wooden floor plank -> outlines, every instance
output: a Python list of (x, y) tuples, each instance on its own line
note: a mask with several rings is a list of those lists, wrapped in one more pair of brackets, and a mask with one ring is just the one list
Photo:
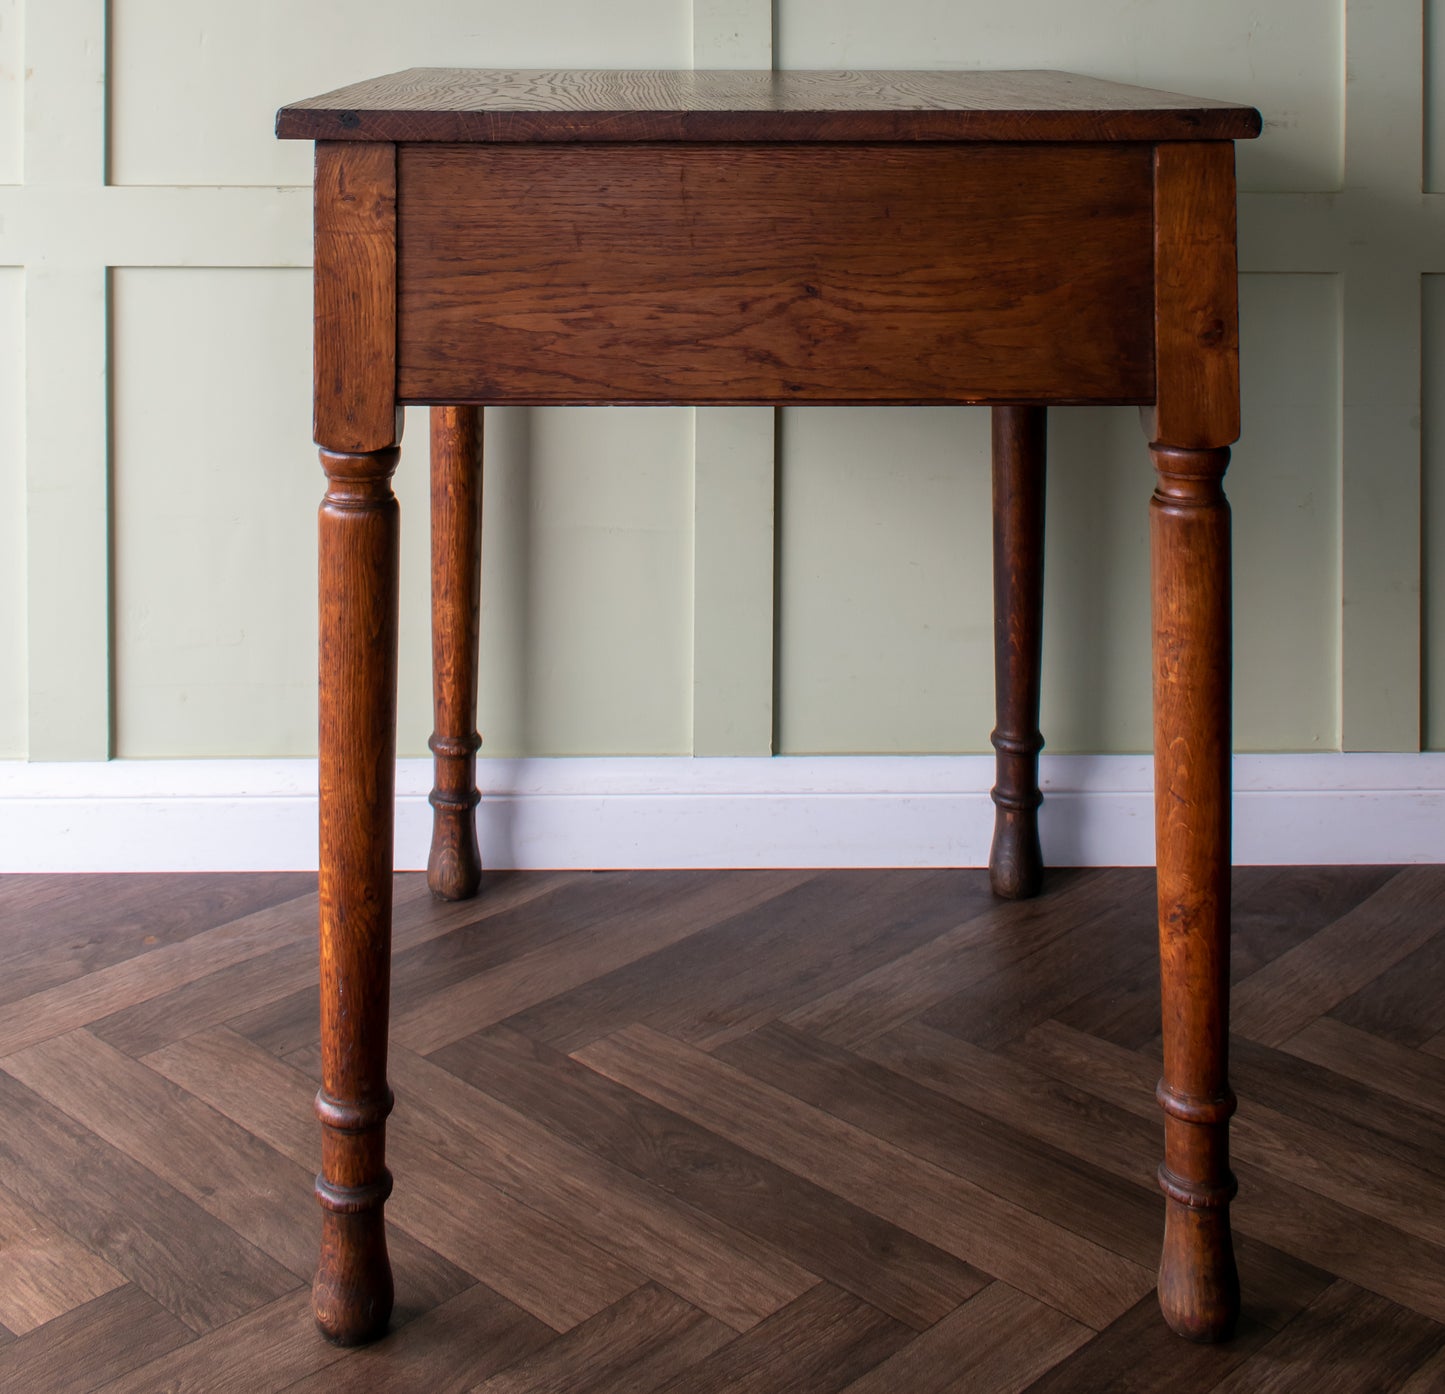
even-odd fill
[(921, 1330), (986, 1285), (987, 1278), (965, 1263), (873, 1213), (620, 1086), (546, 1046), (499, 1027), (470, 1036), (431, 1058), (453, 1073), (504, 1100), (564, 1138), (633, 1173), (738, 1230), (784, 1249), (802, 1266)]
[(991, 902), (979, 871), (492, 874), (474, 903), (435, 902), (418, 873), (396, 877), (392, 1000), (426, 1053), (394, 1046), (388, 1237), (398, 1293), (390, 1335), (365, 1351), (338, 1352), (313, 1331), (307, 1295), (320, 1225), (311, 1185), (321, 1140), (311, 1103), (319, 1071), (314, 877), (0, 879), (0, 913), (13, 925), (0, 954), (0, 1388), (26, 1394), (175, 1391), (480, 1390), (485, 1394), (705, 1394), (720, 1391), (1187, 1394), (1297, 1391), (1435, 1394), (1445, 1386), (1445, 868), (1239, 868), (1232, 897), (1236, 1017), (1234, 1159), (1242, 1190), (1231, 1211), (1245, 1299), (1237, 1337), (1222, 1349), (1180, 1343), (1160, 1320), (1151, 1284), (1162, 1228), (1154, 882), (1148, 870), (1052, 872), (1035, 902)]
[[(1130, 1112), (1018, 1060), (994, 1054), (913, 1021), (859, 1049), (893, 1071), (984, 1114), (994, 1116), (1058, 1149), (1072, 1150), (1122, 1180), (1136, 1184), (1152, 1209), (1155, 1252), (1163, 1241), (1163, 1205), (1155, 1176), (1162, 1139), (1159, 1121)], [(1252, 1323), (1278, 1330), (1328, 1285), (1330, 1275), (1248, 1235), (1236, 1234), (1236, 1244), (1249, 1279), (1245, 1286), (1245, 1312)]]
[(298, 1286), (298, 1278), (145, 1168), (101, 1140), (6, 1073), (0, 1072), (0, 1114), (7, 1122), (0, 1134), (0, 1182), (55, 1226), (88, 1247), (197, 1332), (209, 1331)]
[(1087, 1157), (1053, 1148), (890, 1070), (777, 1023), (721, 1048), (717, 1056), (752, 1076), (931, 1163), (1147, 1269), (1156, 1265), (1159, 1246), (1157, 1199), (1149, 1189), (1100, 1169)]
[[(646, 1280), (623, 1260), (607, 1254), (558, 1222), (529, 1207), (438, 1155), (403, 1128), (388, 1136), (388, 1165), (397, 1182), (386, 1212), (390, 1221), (437, 1253), (560, 1331), (598, 1312)], [(220, 1029), (178, 1042), (144, 1058), (154, 1068), (294, 1159), (315, 1155), (315, 1122), (302, 1125), (316, 1089), (310, 1078), (232, 1033)]]
[(1050, 893), (1046, 898), (994, 904), (930, 941), (803, 1004), (784, 1016), (787, 1022), (819, 1038), (846, 1047), (856, 1046), (931, 1008), (971, 983), (996, 979), (1049, 943), (1091, 921), (1104, 909), (1118, 903), (1119, 893), (1106, 879), (1088, 871), (1052, 872)]
[(1282, 1044), (1281, 1049), (1328, 1069), (1335, 1077), (1346, 1078), (1410, 1106), (1400, 1113), (1407, 1121), (1415, 1110), (1423, 1110), (1438, 1118), (1445, 1118), (1445, 1067), (1420, 1051), (1413, 1051), (1375, 1038), (1326, 1016), (1317, 1019)]
[(299, 1289), (275, 1301), (251, 1311), (181, 1347), (160, 1354), (101, 1385), (95, 1394), (181, 1394), (240, 1394), (241, 1390), (280, 1391), (307, 1374), (345, 1358), (345, 1351), (319, 1338), (311, 1312), (309, 1289)]
[(1439, 907), (1445, 895), (1445, 867), (1417, 866), (1401, 869), (1373, 895), (1236, 986), (1232, 994), (1231, 1025), (1233, 1032), (1268, 1045), (1280, 1045), (1322, 1013), (1327, 1012), (1425, 944), (1439, 930)]
[[(1307, 1060), (1287, 1049), (1266, 1047), (1238, 1037), (1231, 1045), (1230, 1079), (1240, 1097), (1266, 1102), (1270, 1108), (1332, 1135), (1336, 1148), (1345, 1150), (1352, 1160), (1350, 1170), (1357, 1170), (1359, 1159), (1376, 1155), (1445, 1179), (1445, 1112), (1435, 1112), (1426, 1107), (1401, 1108), (1399, 1097), (1375, 1086), (1376, 1081), (1360, 1082)], [(1413, 1062), (1420, 1058), (1416, 1051), (1381, 1042)]]
[(242, 1127), (161, 1076), (82, 1030), (51, 1039), (5, 1060), (5, 1069), (42, 1097), (183, 1194), (302, 1279), (310, 1279), (315, 1263), (314, 1216), (307, 1169), (272, 1149)]
[(582, 1062), (617, 1081), (861, 1205), (1099, 1330), (1154, 1286), (1154, 1274), (968, 1182), (744, 1074), (709, 1055), (639, 1026), (613, 1034), (577, 1053)]
[(814, 1394), (834, 1394), (904, 1345), (912, 1331), (850, 1295), (822, 1282), (780, 1312), (657, 1388), (656, 1394), (772, 1394), (789, 1388)]
[(8, 1189), (0, 1185), (0, 1321), (10, 1334), (22, 1335), (126, 1283), (122, 1274), (61, 1230), (40, 1217)]
[(474, 1394), (575, 1394), (584, 1388), (588, 1394), (650, 1394), (681, 1371), (698, 1364), (734, 1337), (734, 1330), (698, 1311), (667, 1290), (649, 1283), (564, 1335), (476, 1386)]
[(392, 1121), (397, 1128), (408, 1129), (423, 1145), (523, 1203), (550, 1216), (600, 1248), (624, 1256), (629, 1264), (736, 1330), (746, 1329), (813, 1286), (818, 1277), (785, 1258), (777, 1249), (720, 1222), (632, 1174), (563, 1139), (423, 1058), (403, 1050), (393, 1053), (389, 1076), (399, 1102)]
[(1051, 937), (999, 975), (976, 979), (926, 1011), (921, 1021), (991, 1049), (1006, 1043), (1089, 993), (1105, 990), (1108, 984), (1140, 965), (1151, 966), (1157, 957), (1155, 911), (1144, 891), (1153, 884), (1153, 871), (1118, 872), (1123, 884), (1115, 882), (1112, 902), (1065, 934)]
[(1414, 1371), (1445, 1349), (1445, 1326), (1338, 1281), (1298, 1318), (1215, 1386), (1214, 1394), (1372, 1394), (1399, 1389)]
[[(1379, 1150), (1365, 1158), (1338, 1127), (1307, 1121), (1257, 1102), (1234, 1117), (1230, 1134), (1231, 1155), (1237, 1162), (1266, 1170), (1272, 1175), (1438, 1246), (1445, 1246), (1445, 1179)], [(1029, 1049), (1056, 1058), (1085, 1053), (1094, 1063), (1108, 1060), (1120, 1077), (1135, 1079), (1140, 1086), (1156, 1075), (1155, 1064), (1054, 1022), (1029, 1033)], [(1152, 1100), (1138, 1096), (1125, 1105), (1122, 1090), (1116, 1101), (1148, 1117)]]
[(1360, 905), (1393, 878), (1397, 868), (1386, 866), (1312, 867), (1233, 867), (1231, 903), (1231, 980), (1240, 982)]
[[(225, 966), (263, 954), (314, 934), (315, 910), (308, 897), (267, 908), (98, 970), (10, 1004), (0, 1016), (0, 1058), (46, 1039), (79, 1028), (121, 1009), (212, 973)], [(414, 897), (425, 893), (424, 884), (404, 883), (403, 895)]]
[[(99, 1019), (89, 1027), (94, 1035), (128, 1054), (143, 1055), (170, 1042), (233, 1020), (237, 1016), (293, 999), (303, 1007), (310, 1035), (319, 1030), (319, 977), (314, 929), (314, 899), (302, 923), (307, 932), (267, 953), (229, 965)], [(497, 957), (495, 923), (509, 910), (525, 910), (529, 902), (565, 887), (571, 878), (562, 872), (536, 876), (495, 875), (490, 878), (485, 901), (442, 902), (418, 894), (422, 873), (410, 873), (397, 876), (399, 890), (393, 929), (394, 968), (393, 1003), (397, 1001), (397, 983), (412, 955), (438, 942), (445, 944), (474, 936), (491, 945)], [(546, 918), (524, 913), (519, 917), (524, 926)]]
[(331, 1362), (285, 1387), (287, 1394), (429, 1394), (462, 1394), (496, 1371), (555, 1340), (555, 1332), (479, 1283), (378, 1344), (349, 1351), (342, 1360)]
[(507, 1023), (516, 1030), (568, 1052), (635, 1021), (709, 1050), (935, 937), (986, 908), (991, 901), (984, 872), (890, 870), (836, 873), (810, 879), (755, 907), (741, 906), (721, 922), (518, 1013)]
[[(1386, 1041), (1408, 1047), (1418, 1047), (1445, 1029), (1445, 930), (1440, 931), (1413, 952), (1333, 1007), (1329, 1016)], [(1443, 918), (1437, 908), (1437, 924)]]
[[(134, 1285), (126, 1284), (58, 1317), (0, 1348), (0, 1388), (18, 1394), (83, 1394), (149, 1360), (194, 1341), (194, 1334), (183, 1322)], [(157, 1386), (147, 1385), (148, 1394), (154, 1394)]]
[(85, 876), (7, 875), (0, 877), (0, 921), (7, 929), (0, 941), (0, 1004), (12, 1002), (263, 910), (311, 896), (314, 907), (315, 874), (267, 873), (240, 875), (185, 875), (129, 873)]
[(732, 872), (695, 882), (680, 894), (650, 893), (643, 901), (635, 894), (616, 904), (600, 904), (591, 925), (511, 961), (490, 973), (478, 974), (435, 993), (423, 1005), (397, 1016), (391, 1033), (396, 1043), (425, 1055), (484, 1026), (500, 1021), (559, 993), (665, 947), (745, 909), (784, 893), (810, 874), (798, 872)]
[[(1315, 1164), (1267, 1142), (1258, 1152), (1258, 1165), (1244, 1159), (1244, 1148), (1233, 1148), (1232, 1157), (1241, 1192), (1231, 1210), (1233, 1226), (1436, 1320), (1445, 1320), (1445, 1249), (1355, 1207), (1372, 1203), (1368, 1195), (1351, 1191), (1346, 1204), (1277, 1174), (1273, 1168), (1283, 1162), (1294, 1173), (1319, 1174)], [(1143, 1115), (1154, 1107), (1145, 1086), (1157, 1067), (1132, 1053), (1052, 1023), (1030, 1032), (1024, 1043), (1008, 1047), (1018, 1057), (1095, 1091), (1117, 1106)]]
[(992, 1394), (1017, 1394), (1095, 1335), (1089, 1328), (997, 1281), (889, 1358), (847, 1386), (844, 1394), (952, 1394), (961, 1389), (987, 1390)]

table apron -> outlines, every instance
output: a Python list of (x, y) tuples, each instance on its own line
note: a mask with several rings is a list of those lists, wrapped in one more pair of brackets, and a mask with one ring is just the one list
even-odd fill
[(1154, 169), (1151, 144), (998, 144), (945, 146), (872, 145), (512, 146), (404, 144), (397, 147), (397, 396), (402, 401), (557, 404), (694, 403), (1152, 402), (1154, 395)]

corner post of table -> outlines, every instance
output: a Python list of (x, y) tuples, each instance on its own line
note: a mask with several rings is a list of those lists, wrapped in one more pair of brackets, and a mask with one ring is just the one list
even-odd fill
[(434, 730), (428, 744), (434, 756), (433, 831), (427, 870), (430, 891), (444, 900), (464, 900), (476, 894), (480, 883), (481, 864), (476, 825), (476, 753), (482, 742), (477, 730), (478, 647), (480, 599), (483, 446), (483, 408), (476, 406), (434, 406), (430, 413), (432, 637), (434, 708)]
[(1038, 779), (1039, 755), (1044, 743), (1039, 727), (1041, 680), (1047, 408), (1042, 406), (995, 406), (992, 411), (993, 552), (996, 725), (990, 739), (995, 750), (996, 777), (991, 796), (996, 808), (995, 829), (988, 861), (992, 891), (1002, 898), (1023, 899), (1039, 894), (1044, 873), (1038, 826), (1040, 795)]
[(1228, 1161), (1228, 1122), (1236, 1104), (1227, 1079), (1231, 790), (1231, 598), (1230, 511), (1221, 483), (1239, 430), (1234, 154), (1232, 142), (1160, 144), (1155, 153), (1155, 276), (1156, 404), (1142, 413), (1157, 477), (1151, 508), (1155, 794), (1164, 1063), (1157, 1094), (1165, 1115), (1165, 1157), (1158, 1176), (1166, 1198), (1166, 1223), (1158, 1293), (1164, 1316), (1175, 1332), (1195, 1340), (1226, 1340), (1235, 1326), (1241, 1301), (1227, 1208), (1237, 1189)]
[(315, 435), (328, 482), (319, 517), (320, 645), (319, 697), (321, 1086), (315, 1108), (323, 1127), (322, 1168), (315, 1185), (323, 1216), (321, 1252), (313, 1289), (313, 1312), (324, 1335), (341, 1344), (360, 1343), (383, 1333), (391, 1313), (393, 1290), (382, 1212), (392, 1184), (385, 1163), (385, 1121), (393, 1104), (386, 1078), (391, 923), (398, 603), (399, 512), (390, 481), (398, 460), (401, 418), (395, 399), (396, 152), (390, 143), (317, 141), (315, 195)]

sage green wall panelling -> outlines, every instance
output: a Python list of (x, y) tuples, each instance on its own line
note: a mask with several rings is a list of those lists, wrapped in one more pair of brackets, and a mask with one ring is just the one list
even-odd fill
[(24, 63), (20, 0), (0, 0), (0, 185), (21, 183), (23, 166), (23, 124), (22, 75)]
[(315, 512), (325, 484), (310, 438), (310, 276), (300, 269), (131, 269), (113, 273), (113, 470), (116, 753), (124, 757), (303, 756), (315, 748)]
[[(692, 413), (686, 409), (489, 410), (486, 420), (479, 723), (488, 755), (687, 754), (691, 748), (692, 618)], [(425, 414), (410, 410), (397, 480), (403, 513), (402, 666), (398, 750), (424, 756), (431, 723), (429, 663)]]
[(1445, 750), (1445, 273), (1422, 277), (1424, 359), (1423, 412), (1424, 453), (1423, 522), (1424, 587), (1423, 606), (1424, 632), (1424, 745), (1430, 750)]
[(110, 0), (110, 47), (114, 76), (110, 90), (111, 178), (121, 184), (296, 184), (310, 181), (311, 151), (304, 142), (277, 143), (271, 136), (270, 115), (284, 102), (338, 87), (366, 76), (418, 66), (647, 68), (688, 66), (692, 55), (689, 0), (610, 0), (603, 6), (570, 0), (409, 0), (401, 12), (389, 6), (354, 5), (342, 9), (312, 0), (186, 0)]
[(1428, 192), (1445, 193), (1445, 0), (1425, 0), (1424, 118), (1423, 122), (1424, 172), (1423, 187)]
[(1328, 275), (1244, 275), (1241, 279), (1242, 435), (1225, 482), (1233, 506), (1235, 578), (1235, 748), (1242, 751), (1334, 750), (1339, 748), (1340, 563), (1342, 278)]
[(0, 267), (0, 759), (25, 757), (27, 750), (26, 558), (25, 529), (26, 514), (23, 416), (24, 272), (16, 267)]
[(882, 7), (873, 0), (777, 0), (777, 68), (1060, 68), (1121, 81), (1246, 102), (1262, 108), (1269, 137), (1240, 148), (1241, 186), (1274, 190), (1328, 190), (1340, 187), (1343, 157), (1343, 0), (1262, 4), (1259, 0), (1128, 0), (1019, 0), (1004, 6), (993, 0), (914, 0)]
[(988, 411), (944, 408), (791, 408), (783, 411), (780, 431), (777, 744), (780, 753), (952, 751), (986, 749), (991, 720), (992, 676), (980, 657), (991, 647)]

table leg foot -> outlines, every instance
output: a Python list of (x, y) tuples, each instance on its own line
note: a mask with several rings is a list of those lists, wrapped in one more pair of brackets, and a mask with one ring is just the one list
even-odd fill
[(429, 745), (434, 757), (433, 834), (427, 869), (429, 889), (440, 898), (453, 901), (472, 898), (479, 888), (482, 869), (476, 826), (476, 753), (482, 742), (476, 730), (480, 588), (483, 411), (479, 406), (440, 406), (431, 408), (431, 526), (434, 729)]
[(1038, 757), (1044, 743), (1039, 728), (1042, 646), (1044, 500), (1046, 457), (1046, 408), (1009, 405), (992, 409), (992, 433), (996, 726), (991, 738), (996, 754), (996, 782), (992, 792), (997, 817), (988, 866), (993, 894), (1008, 899), (1027, 899), (1040, 893), (1044, 869), (1038, 829)]
[(1162, 1313), (1169, 1326), (1179, 1335), (1198, 1342), (1217, 1342), (1229, 1339), (1234, 1333), (1240, 1309), (1240, 1285), (1234, 1257), (1227, 1205), (1209, 1208), (1187, 1205), (1169, 1197), (1166, 1202), (1166, 1227), (1158, 1281), (1158, 1295)]
[[(320, 1258), (313, 1284), (312, 1305), (317, 1327), (327, 1339), (341, 1346), (364, 1344), (385, 1333), (394, 1301), (393, 1281), (387, 1250), (381, 1198), (374, 1201), (370, 1210), (334, 1210), (333, 1204), (348, 1205), (349, 1201), (318, 1177), (317, 1194), (323, 1208), (323, 1219)], [(391, 1190), (388, 1176), (384, 1191)]]

